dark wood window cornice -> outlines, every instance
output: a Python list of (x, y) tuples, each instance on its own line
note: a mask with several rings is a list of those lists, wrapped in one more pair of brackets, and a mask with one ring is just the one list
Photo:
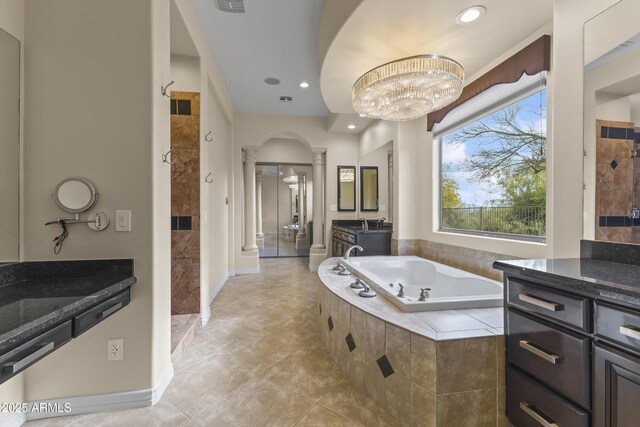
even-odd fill
[(466, 86), (465, 86), (461, 95), (455, 102), (440, 110), (428, 114), (428, 131), (431, 131), (435, 124), (441, 122), (450, 111), (472, 98), (495, 85), (516, 82), (521, 78), (523, 74), (534, 75), (544, 71), (550, 71), (551, 53), (551, 35), (544, 35), (506, 60)]

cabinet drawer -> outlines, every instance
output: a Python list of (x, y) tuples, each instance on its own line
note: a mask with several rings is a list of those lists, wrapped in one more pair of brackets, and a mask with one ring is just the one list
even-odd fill
[(570, 295), (563, 292), (510, 277), (508, 281), (508, 303), (519, 308), (577, 328), (586, 332), (590, 332), (589, 321), (589, 300), (584, 297)]
[(593, 427), (634, 427), (640, 425), (640, 359), (600, 345), (596, 345), (594, 353), (594, 394)]
[(73, 337), (77, 337), (125, 306), (130, 302), (130, 291), (129, 289), (101, 303), (81, 314), (77, 316), (73, 319)]
[(507, 378), (509, 390), (508, 401), (508, 416), (511, 423), (516, 426), (521, 427), (589, 427), (589, 414), (557, 395), (552, 391), (521, 373), (516, 368), (508, 367)]
[(72, 339), (72, 328), (71, 321), (66, 322), (14, 349), (0, 356), (0, 383), (7, 380), (55, 350)]
[(590, 338), (558, 329), (510, 309), (508, 313), (509, 334), (506, 342), (509, 362), (519, 366), (529, 374), (544, 383), (586, 408), (590, 408)]
[(640, 353), (640, 313), (602, 303), (596, 303), (595, 322), (595, 332), (596, 336), (606, 339), (633, 350)]

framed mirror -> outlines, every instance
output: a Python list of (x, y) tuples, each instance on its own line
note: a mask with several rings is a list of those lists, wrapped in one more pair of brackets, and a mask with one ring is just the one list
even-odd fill
[(584, 220), (583, 239), (622, 243), (640, 243), (640, 51), (639, 46), (640, 34), (633, 24), (637, 3), (624, 0), (586, 23), (584, 29), (584, 181)]
[(360, 211), (378, 211), (378, 199), (379, 195), (378, 188), (378, 167), (364, 166), (360, 166), (360, 192), (361, 204)]
[(53, 195), (56, 203), (60, 208), (67, 212), (74, 213), (81, 213), (90, 209), (96, 204), (98, 197), (95, 187), (91, 182), (83, 178), (72, 177), (74, 178), (68, 178), (62, 181), (57, 185)]
[(338, 189), (337, 187), (338, 195), (338, 211), (343, 212), (356, 211), (356, 166), (337, 166)]
[(19, 261), (20, 227), (19, 223), (20, 187), (20, 48), (20, 42), (9, 34), (0, 29), (0, 93), (0, 219), (0, 263)]

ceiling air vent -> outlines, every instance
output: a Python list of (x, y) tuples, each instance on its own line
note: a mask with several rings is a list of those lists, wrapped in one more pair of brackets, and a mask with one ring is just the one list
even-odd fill
[(245, 13), (245, 9), (244, 0), (217, 0), (217, 4), (220, 11), (234, 13)]
[(280, 102), (289, 103), (293, 101), (293, 98), (290, 96), (280, 96), (279, 99)]

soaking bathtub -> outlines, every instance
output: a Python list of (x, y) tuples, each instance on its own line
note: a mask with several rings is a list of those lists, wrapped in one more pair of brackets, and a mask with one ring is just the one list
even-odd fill
[[(338, 260), (356, 276), (364, 281), (379, 294), (383, 296), (404, 312), (499, 307), (503, 305), (503, 285), (499, 282), (415, 256), (373, 256), (371, 257), (354, 257), (347, 261), (343, 259)], [(429, 297), (424, 301), (419, 301), (422, 288), (430, 288)], [(397, 296), (400, 290), (399, 283), (404, 286), (404, 299)]]

